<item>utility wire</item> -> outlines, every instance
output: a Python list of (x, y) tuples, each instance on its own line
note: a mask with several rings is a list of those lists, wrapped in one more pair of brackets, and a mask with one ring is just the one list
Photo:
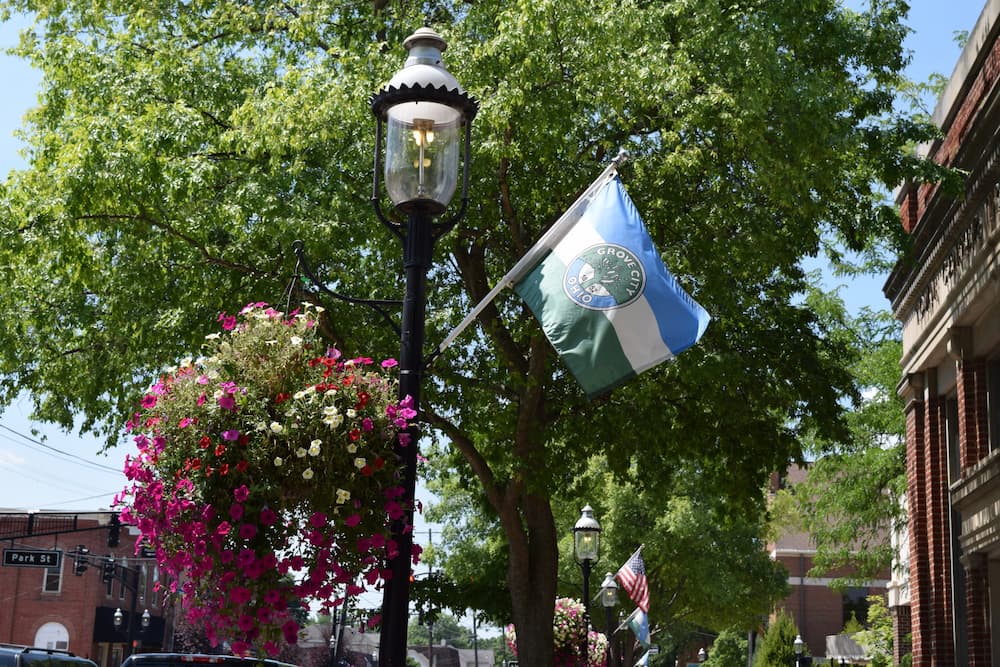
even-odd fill
[[(121, 470), (92, 461), (71, 453), (49, 445), (35, 438), (24, 434), (1, 423), (0, 428), (1, 428), (22, 438), (30, 443), (70, 459), (74, 459), (78, 464), (85, 465), (107, 472), (111, 472), (117, 474), (122, 474)], [(12, 442), (26, 446), (28, 445), (11, 439)]]

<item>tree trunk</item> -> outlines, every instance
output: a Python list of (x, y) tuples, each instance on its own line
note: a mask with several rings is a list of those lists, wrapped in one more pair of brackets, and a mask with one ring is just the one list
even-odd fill
[(554, 662), (554, 639), (553, 624), (558, 556), (554, 520), (548, 498), (525, 494), (521, 500), (521, 512), (511, 505), (503, 512), (502, 521), (510, 546), (510, 551), (507, 581), (511, 597), (519, 663), (536, 667), (552, 666)]

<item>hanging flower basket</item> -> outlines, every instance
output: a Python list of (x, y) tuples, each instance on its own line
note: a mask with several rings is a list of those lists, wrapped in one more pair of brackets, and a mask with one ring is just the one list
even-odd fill
[(184, 360), (152, 386), (128, 424), (139, 453), (127, 459), (125, 472), (130, 484), (116, 501), (124, 507), (122, 519), (139, 527), (142, 542), (153, 547), (171, 591), (178, 593), (189, 620), (204, 628), (211, 642), (228, 641), (236, 654), (255, 646), (275, 655), (283, 641), (295, 643), (299, 629), (291, 610), (314, 599), (325, 610), (370, 587), (381, 587), (385, 560), (397, 552), (388, 528), (390, 521), (407, 517), (393, 447), (396, 437), (408, 447), (406, 428), (415, 415), (410, 400), (397, 401), (398, 382), (388, 375), (396, 364), (391, 360), (374, 369), (371, 359), (346, 360), (317, 339), (315, 321), (319, 308), (287, 316), (260, 303), (247, 306), (236, 316), (220, 315), (222, 333), (208, 335), (202, 357)]
[[(606, 635), (591, 630), (587, 631), (583, 604), (571, 598), (558, 598), (555, 602), (554, 618), (553, 623), (555, 651), (555, 667), (606, 667), (608, 643)], [(516, 632), (513, 625), (509, 625), (505, 630), (505, 638), (509, 647), (516, 657), (517, 654)], [(584, 663), (580, 648), (586, 634), (588, 644), (587, 659)]]

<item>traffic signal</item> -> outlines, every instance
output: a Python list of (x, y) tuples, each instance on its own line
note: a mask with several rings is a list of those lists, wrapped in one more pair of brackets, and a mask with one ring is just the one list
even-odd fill
[(119, 546), (120, 540), (120, 520), (119, 516), (116, 512), (110, 519), (107, 546), (113, 548)]
[(113, 556), (107, 556), (102, 564), (102, 581), (107, 584), (109, 584), (114, 580), (116, 567)]
[(82, 576), (88, 567), (87, 555), (89, 554), (89, 550), (82, 544), (77, 547), (75, 555), (74, 572), (75, 576)]

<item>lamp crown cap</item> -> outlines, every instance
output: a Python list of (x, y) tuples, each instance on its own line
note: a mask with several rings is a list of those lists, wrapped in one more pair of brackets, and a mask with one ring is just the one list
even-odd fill
[(425, 26), (418, 29), (405, 40), (403, 44), (408, 51), (418, 44), (426, 45), (436, 49), (442, 52), (447, 49), (447, 42), (443, 39), (441, 35), (429, 27)]

